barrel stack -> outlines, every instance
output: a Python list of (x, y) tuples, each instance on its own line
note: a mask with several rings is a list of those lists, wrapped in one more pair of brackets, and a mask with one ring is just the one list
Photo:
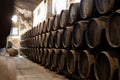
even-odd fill
[(48, 68), (53, 71), (64, 74), (75, 80), (120, 80), (120, 27), (120, 0), (111, 0), (107, 1), (99, 0), (81, 0), (81, 2), (79, 3), (71, 3), (71, 4), (68, 10), (62, 10), (60, 14), (56, 14), (50, 17), (39, 24), (35, 27), (31, 29), (24, 33), (21, 37), (21, 47), (20, 51), (24, 54), (31, 60), (39, 64), (40, 64), (46, 68)]

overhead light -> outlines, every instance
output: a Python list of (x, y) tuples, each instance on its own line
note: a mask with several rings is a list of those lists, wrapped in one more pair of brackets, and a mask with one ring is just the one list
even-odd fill
[(15, 23), (17, 22), (17, 15), (13, 15), (12, 18), (12, 22)]

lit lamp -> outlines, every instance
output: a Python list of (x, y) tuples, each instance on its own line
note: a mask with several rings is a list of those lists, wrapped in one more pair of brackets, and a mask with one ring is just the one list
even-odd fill
[(15, 23), (17, 22), (17, 15), (13, 15), (12, 18), (12, 22)]
[(18, 19), (18, 16), (17, 15), (13, 15), (11, 19), (14, 27), (12, 29), (11, 28), (11, 32), (12, 36), (17, 36), (18, 34), (18, 27), (15, 27), (16, 26), (18, 25), (16, 24)]

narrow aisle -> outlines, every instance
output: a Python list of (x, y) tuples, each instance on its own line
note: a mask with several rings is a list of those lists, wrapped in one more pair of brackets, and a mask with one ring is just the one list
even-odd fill
[(59, 75), (54, 72), (52, 72), (48, 69), (46, 69), (43, 67), (35, 63), (34, 63), (31, 61), (21, 56), (20, 57), (16, 57), (14, 58), (17, 70), (17, 80), (69, 80), (63, 77), (65, 76), (63, 76)]

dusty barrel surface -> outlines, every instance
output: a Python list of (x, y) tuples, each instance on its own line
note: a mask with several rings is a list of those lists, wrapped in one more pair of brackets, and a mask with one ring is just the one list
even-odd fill
[(40, 49), (36, 48), (36, 63), (40, 62), (39, 61), (39, 50)]
[(28, 50), (29, 53), (26, 53), (24, 47), (23, 49), (22, 47), (23, 51), (22, 53), (28, 56), (29, 60), (31, 55), (32, 49), (31, 48), (29, 49)]
[(31, 38), (28, 38), (27, 45), (28, 43), (27, 47), (31, 47), (30, 42), (31, 44)]
[(20, 52), (29, 57), (30, 49), (26, 48), (20, 48)]
[(35, 49), (36, 45), (36, 37), (33, 37), (33, 46)]
[[(31, 34), (32, 38), (34, 36), (33, 33), (33, 28), (32, 27), (31, 32), (32, 36)], [(25, 32), (24, 39), (26, 38), (26, 34)]]
[[(31, 39), (31, 43), (33, 43), (33, 36)], [(33, 47), (33, 44), (31, 44), (31, 47)]]
[(77, 52), (74, 50), (70, 50), (68, 54), (67, 55), (67, 64), (66, 62), (67, 66), (67, 70), (69, 74), (74, 74), (77, 70), (76, 71), (77, 67), (77, 62), (78, 56), (78, 52)]
[(39, 36), (37, 34), (36, 39), (36, 46), (38, 49), (39, 45)]
[(53, 30), (56, 30), (60, 28), (60, 14), (58, 14), (54, 16), (54, 23)]
[(44, 44), (45, 34), (42, 34), (41, 37), (41, 47), (44, 47)]
[(31, 61), (32, 59), (35, 63), (36, 59), (36, 55), (35, 57), (36, 53), (36, 49), (34, 48), (32, 48), (31, 57)]
[(48, 45), (49, 41), (48, 40), (50, 33), (45, 33), (44, 45), (45, 48), (49, 46)]
[(40, 50), (41, 49), (37, 48), (37, 63), (40, 63)]
[(85, 40), (84, 36), (85, 38), (85, 32), (87, 24), (88, 21), (83, 20), (85, 21), (80, 21), (75, 24), (73, 29), (72, 36), (72, 42), (73, 46), (77, 48), (77, 47), (81, 47), (83, 43), (83, 40)]
[(107, 27), (108, 17), (101, 17), (99, 18), (92, 18), (88, 23), (86, 29), (85, 35), (87, 44), (89, 48), (94, 48), (100, 46), (102, 46), (103, 43), (105, 48), (105, 44), (107, 44), (107, 42), (105, 32), (105, 27)]
[(34, 48), (33, 59), (34, 62), (37, 62), (37, 55), (36, 57), (37, 52), (37, 48)]
[(120, 8), (119, 3), (120, 5), (120, 1), (118, 0), (95, 0), (95, 2), (97, 10), (100, 14), (104, 14), (109, 13), (109, 14), (113, 11), (119, 8)]
[(34, 49), (36, 46), (36, 36), (34, 36), (34, 42), (33, 40), (34, 44)]
[(48, 44), (50, 48), (54, 47), (55, 43), (54, 44), (55, 39), (56, 31), (51, 31), (49, 37), (49, 44)]
[(33, 35), (32, 36), (34, 37), (34, 28), (32, 28), (32, 33)]
[(81, 0), (80, 5), (80, 14), (81, 18), (86, 19), (92, 17), (92, 16), (94, 9), (94, 0)]
[(60, 51), (60, 49), (53, 49), (53, 55), (52, 64), (52, 68), (57, 68), (58, 66), (58, 59)]
[(46, 62), (46, 59), (48, 55), (47, 49), (43, 49), (42, 57), (42, 61), (41, 65), (44, 66)]
[(35, 28), (35, 34), (37, 37), (38, 33), (38, 26), (39, 26), (38, 24)]
[[(34, 37), (32, 37), (32, 43), (34, 43)], [(34, 44), (32, 44), (32, 49), (34, 46)]]
[(38, 44), (40, 48), (41, 46), (41, 40), (42, 42), (41, 38), (42, 40), (41, 35), (37, 36), (39, 37)]
[(34, 60), (34, 56), (35, 50), (33, 47), (31, 50), (30, 59), (33, 60)]
[(106, 32), (107, 40), (110, 46), (113, 47), (119, 47), (120, 45), (120, 10), (117, 11), (111, 15), (109, 20), (108, 27), (106, 27)]
[(87, 50), (82, 50), (84, 51), (81, 51), (78, 57), (78, 68), (79, 76), (80, 74), (81, 78), (86, 79), (92, 77), (90, 76), (94, 74), (90, 74), (92, 73), (92, 66), (94, 62), (94, 57), (91, 53), (91, 52)]
[(37, 64), (38, 61), (38, 56), (37, 55), (38, 51), (37, 53), (37, 48), (35, 48), (35, 54), (34, 52), (35, 57), (35, 61)]
[(36, 39), (36, 48), (40, 47), (39, 46), (38, 42), (39, 44), (39, 36), (37, 34)]
[(32, 38), (29, 38), (29, 47), (33, 47), (32, 46), (30, 43), (32, 42)]
[[(31, 49), (32, 48), (27, 49), (27, 51), (29, 52), (25, 53), (25, 48), (20, 48), (22, 49), (22, 53), (26, 55), (27, 57), (28, 55), (28, 59), (30, 57)], [(20, 50), (20, 52), (21, 52), (21, 51)]]
[(46, 58), (46, 62), (45, 67), (51, 67), (52, 65), (51, 60), (51, 56), (53, 52), (53, 50), (51, 49), (47, 49), (48, 54)]
[(38, 24), (35, 28), (35, 32), (36, 30), (35, 34), (37, 37), (38, 33)]
[[(34, 29), (32, 27), (31, 35), (32, 33), (32, 37), (34, 37)], [(26, 37), (25, 36), (25, 38), (26, 38)]]
[(40, 65), (42, 61), (42, 57), (43, 51), (42, 49), (39, 49), (38, 58), (38, 62)]
[(35, 53), (34, 48), (31, 48), (30, 57), (31, 61), (32, 60), (34, 59), (34, 55), (33, 54)]
[(24, 53), (29, 57), (27, 58), (30, 58), (31, 50), (31, 48), (27, 49), (25, 49), (23, 50), (27, 52)]
[(94, 68), (94, 72), (96, 79), (97, 80), (119, 80), (115, 78), (118, 78), (113, 76), (115, 76), (115, 72), (118, 68), (119, 62), (118, 64), (119, 61), (117, 57), (120, 56), (119, 53), (118, 53), (111, 51), (104, 51), (102, 52), (97, 54), (96, 58), (95, 59)]
[(48, 23), (47, 30), (48, 32), (52, 30), (53, 28), (54, 22), (54, 18), (53, 17), (49, 17), (48, 19)]
[(39, 37), (35, 36), (35, 45), (34, 43), (35, 46), (33, 47), (37, 47), (37, 38)]
[(20, 46), (23, 47), (24, 47), (24, 46), (23, 42), (24, 43), (23, 39), (20, 43)]
[(34, 52), (35, 57), (35, 61), (37, 64), (38, 60), (38, 52), (39, 54), (38, 48), (35, 48), (35, 54)]
[(40, 22), (37, 26), (37, 32), (39, 36), (39, 33), (40, 27), (38, 27), (42, 24)]
[[(32, 47), (35, 47), (35, 37), (32, 37), (32, 44), (33, 42)], [(25, 42), (25, 44), (26, 44), (26, 43)]]
[(58, 60), (58, 69), (59, 71), (63, 71), (66, 70), (66, 66), (67, 58), (68, 51), (64, 49), (61, 49), (59, 53)]
[(39, 32), (38, 34), (39, 30), (39, 23), (36, 28), (36, 35), (39, 35)]
[(68, 21), (69, 17), (69, 10), (62, 10), (60, 16), (60, 27), (62, 28), (69, 25), (69, 19)]
[(27, 39), (25, 40), (24, 41), (24, 47), (27, 47), (28, 44), (27, 40), (29, 40)]
[(72, 3), (69, 8), (69, 23), (72, 24), (78, 21), (80, 18), (79, 13), (80, 15), (80, 5), (79, 7), (80, 3)]
[(41, 24), (40, 22), (37, 26), (37, 33), (39, 36), (40, 32), (39, 34), (40, 27), (38, 27), (42, 25)]
[[(29, 32), (29, 38), (32, 37), (32, 29), (30, 29)], [(21, 38), (22, 38), (22, 37), (21, 36)]]
[(37, 26), (35, 26), (34, 29), (34, 36), (38, 35), (37, 34)]
[(62, 38), (62, 44), (64, 48), (70, 48), (71, 46), (72, 36), (73, 26), (66, 26), (68, 27), (64, 28)]
[(57, 48), (61, 48), (62, 46), (62, 39), (63, 29), (60, 29), (56, 31), (55, 40), (55, 47)]
[(32, 32), (33, 36), (32, 34), (33, 38), (35, 35), (35, 28), (36, 27), (32, 28)]
[(43, 33), (47, 32), (48, 22), (48, 20), (44, 20), (43, 25), (43, 32), (42, 30)]
[(33, 31), (33, 36), (36, 36), (36, 26), (34, 26)]
[(41, 22), (41, 24), (39, 26), (39, 32), (37, 33), (42, 34), (43, 32), (43, 22)]

